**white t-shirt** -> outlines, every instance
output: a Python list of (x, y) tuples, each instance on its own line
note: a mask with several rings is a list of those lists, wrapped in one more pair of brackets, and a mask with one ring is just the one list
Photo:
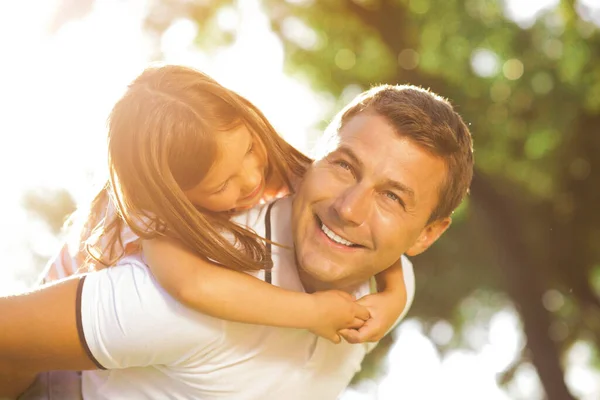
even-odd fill
[[(131, 256), (120, 261), (120, 265), (87, 275), (80, 285), (78, 296), (78, 323), (83, 344), (98, 366), (109, 370), (87, 371), (83, 372), (83, 394), (85, 399), (287, 399), (336, 399), (359, 369), (364, 356), (374, 344), (333, 344), (305, 330), (252, 325), (222, 320), (196, 312), (180, 304), (162, 289), (139, 257)], [(272, 284), (291, 290), (303, 291), (294, 261), (293, 250), (273, 246)], [(291, 199), (282, 199), (272, 207), (272, 241), (291, 245)], [(261, 235), (265, 234), (264, 216), (267, 206), (260, 206), (237, 218)], [(414, 277), (411, 262), (402, 258), (408, 300), (401, 319), (408, 310), (414, 296)], [(366, 282), (357, 293), (358, 297), (367, 294), (369, 286)], [(263, 280), (264, 271), (255, 274)]]

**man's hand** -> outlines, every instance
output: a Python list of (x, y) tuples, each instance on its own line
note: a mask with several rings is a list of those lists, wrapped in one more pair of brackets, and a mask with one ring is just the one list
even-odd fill
[(386, 333), (391, 329), (405, 307), (406, 301), (406, 295), (400, 299), (396, 293), (381, 292), (376, 294), (368, 295), (358, 300), (357, 303), (366, 308), (370, 314), (370, 318), (359, 328), (342, 329), (339, 333), (347, 342), (352, 343), (375, 342), (381, 340)]
[(315, 318), (314, 325), (308, 329), (313, 333), (325, 338), (335, 343), (339, 343), (341, 339), (338, 331), (346, 329), (358, 329), (368, 320), (370, 315), (368, 310), (364, 306), (360, 304), (349, 294), (345, 292), (336, 290), (328, 290), (312, 294), (314, 300)]

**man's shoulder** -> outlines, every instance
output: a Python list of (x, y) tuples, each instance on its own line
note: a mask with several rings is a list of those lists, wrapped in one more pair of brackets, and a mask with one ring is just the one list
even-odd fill
[(154, 364), (168, 365), (193, 357), (200, 357), (208, 350), (215, 348), (224, 338), (223, 321), (195, 311), (178, 302), (162, 288), (139, 256), (130, 256), (122, 259), (114, 266), (85, 275), (78, 298), (78, 317), (81, 327), (82, 339), (99, 364), (109, 369), (147, 366)]
[(180, 303), (167, 292), (155, 278), (151, 271), (144, 261), (141, 253), (124, 257), (113, 266), (99, 271), (90, 273), (86, 276), (84, 288), (97, 299), (115, 304), (128, 304), (132, 307), (138, 306), (140, 310), (140, 317), (144, 317), (146, 312), (152, 310), (146, 317), (153, 318), (163, 318), (172, 322), (179, 321), (184, 324), (189, 323), (195, 324), (200, 323), (218, 326), (220, 322), (214, 318), (196, 311)]
[[(131, 254), (120, 259), (112, 266), (92, 273), (95, 274), (105, 274), (107, 277), (102, 279), (124, 279), (125, 277), (133, 283), (145, 282), (154, 286), (154, 277), (144, 260), (142, 253)], [(156, 284), (157, 289), (161, 287), (157, 284)]]
[[(255, 231), (260, 235), (263, 235), (267, 212), (268, 212), (270, 208), (274, 216), (277, 211), (285, 208), (292, 203), (292, 197), (286, 197), (284, 198), (276, 199), (270, 202), (258, 205), (250, 209), (236, 215), (231, 219), (236, 223), (247, 227)], [(275, 218), (271, 218), (272, 221)]]
[(406, 304), (402, 313), (400, 319), (404, 318), (404, 317), (409, 310), (412, 305), (415, 296), (416, 288), (415, 277), (414, 272), (413, 265), (409, 258), (404, 255), (401, 256), (403, 274), (404, 278), (404, 282), (407, 296)]
[(392, 329), (396, 327), (406, 316), (410, 309), (414, 300), (416, 290), (414, 273), (413, 266), (412, 262), (404, 255), (401, 256), (402, 269), (406, 294), (406, 301), (403, 309), (401, 313), (395, 323)]

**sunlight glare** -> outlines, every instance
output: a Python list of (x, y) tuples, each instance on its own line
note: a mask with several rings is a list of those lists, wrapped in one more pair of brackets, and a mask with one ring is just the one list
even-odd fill
[(533, 25), (537, 19), (539, 15), (548, 10), (552, 10), (558, 6), (560, 0), (504, 0), (504, 6), (505, 14), (508, 18), (516, 23), (523, 28), (527, 28)]
[(586, 342), (582, 341), (578, 341), (570, 348), (567, 354), (567, 366), (565, 374), (565, 380), (570, 390), (582, 400), (590, 400), (600, 398), (600, 371), (594, 368), (594, 350), (593, 346)]
[(481, 356), (490, 369), (498, 373), (505, 371), (515, 360), (519, 356), (524, 344), (524, 339), (521, 333), (522, 331), (520, 321), (518, 316), (514, 310), (510, 309), (505, 309), (496, 313), (490, 320), (489, 335), (489, 345), (484, 346)]

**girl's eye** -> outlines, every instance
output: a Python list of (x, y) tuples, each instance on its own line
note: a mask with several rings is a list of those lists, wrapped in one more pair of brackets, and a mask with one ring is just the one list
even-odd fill
[(225, 183), (218, 191), (214, 192), (214, 194), (218, 194), (223, 192), (227, 189), (229, 182), (230, 181), (226, 181)]
[(254, 142), (252, 142), (252, 143), (246, 154), (251, 154), (253, 152), (254, 148)]

